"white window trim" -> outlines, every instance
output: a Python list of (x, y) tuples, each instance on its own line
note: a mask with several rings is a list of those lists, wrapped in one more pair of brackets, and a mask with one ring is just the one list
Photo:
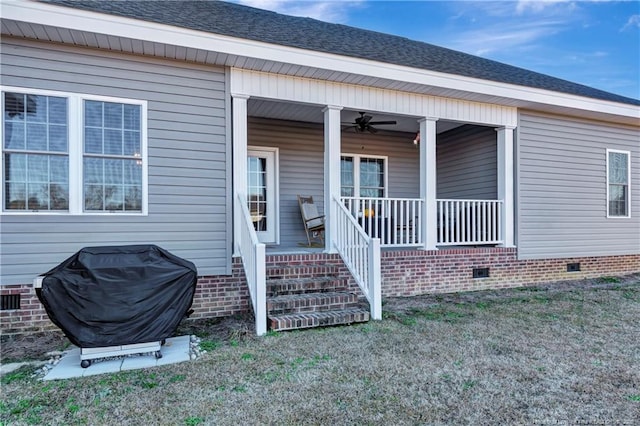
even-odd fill
[(375, 155), (363, 154), (341, 153), (341, 157), (353, 157), (354, 177), (354, 198), (364, 198), (360, 196), (360, 162), (361, 158), (381, 159), (384, 160), (384, 194), (382, 198), (387, 198), (389, 189), (388, 186), (388, 162), (389, 164), (388, 156)]
[[(68, 99), (68, 145), (69, 167), (69, 211), (52, 211), (48, 210), (36, 211), (19, 211), (5, 210), (5, 202), (6, 191), (2, 190), (2, 207), (0, 211), (0, 215), (88, 215), (127, 216), (148, 216), (148, 172), (147, 101), (124, 98), (84, 94), (8, 86), (0, 86), (0, 94), (7, 92), (22, 93), (46, 96), (62, 97)], [(83, 192), (83, 104), (85, 100), (119, 103), (141, 106), (141, 150), (142, 172), (142, 210), (136, 212), (84, 211)], [(0, 152), (4, 152), (4, 103), (0, 98), (0, 117), (2, 117), (0, 129)], [(0, 175), (4, 184), (4, 161), (0, 161)]]
[[(607, 218), (612, 219), (626, 219), (631, 217), (631, 151), (612, 149), (606, 149), (606, 208)], [(609, 178), (609, 153), (619, 153), (628, 155), (627, 156), (627, 215), (623, 216), (614, 215), (610, 215), (609, 206), (609, 189), (610, 185)]]

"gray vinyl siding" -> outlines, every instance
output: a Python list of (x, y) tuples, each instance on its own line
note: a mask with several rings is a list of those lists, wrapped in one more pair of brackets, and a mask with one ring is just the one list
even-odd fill
[[(640, 128), (524, 112), (520, 115), (518, 131), (518, 218), (517, 241), (519, 257), (523, 259), (536, 259), (584, 256), (618, 255), (640, 253)], [(615, 149), (631, 151), (631, 218), (607, 218), (606, 171), (606, 149)]]
[(1, 284), (30, 282), (35, 276), (48, 270), (84, 246), (127, 244), (156, 244), (195, 263), (201, 276), (230, 273), (231, 245), (230, 169), (225, 120), (225, 69), (86, 49), (14, 39), (3, 37), (1, 66), (2, 84), (8, 86), (116, 97), (148, 101), (148, 215), (76, 215), (34, 214), (1, 216)]
[(497, 135), (494, 128), (470, 125), (465, 125), (438, 135), (437, 141), (437, 198), (444, 199), (497, 199)]
[[(324, 160), (323, 155), (324, 149), (323, 126), (317, 124), (250, 118), (248, 132), (248, 144), (252, 146), (279, 147), (280, 237), (280, 243), (284, 246), (295, 246), (299, 243), (306, 243), (306, 239), (296, 195), (311, 195), (318, 205), (320, 213), (324, 212)], [(358, 134), (343, 132), (341, 144), (343, 153), (366, 155), (388, 156), (388, 197), (417, 198), (419, 194), (419, 163), (418, 150), (411, 143), (413, 134), (387, 132), (383, 134)]]

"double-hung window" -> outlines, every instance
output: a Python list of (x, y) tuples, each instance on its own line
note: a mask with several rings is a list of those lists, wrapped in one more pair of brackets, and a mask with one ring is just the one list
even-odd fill
[(3, 97), (4, 111), (3, 135), (4, 193), (4, 209), (10, 211), (67, 211), (69, 207), (69, 173), (68, 108), (67, 98), (61, 97), (5, 92)]
[(607, 158), (607, 217), (630, 217), (630, 152), (610, 149), (606, 150)]
[(2, 169), (3, 188), (2, 213), (66, 213), (77, 214), (114, 213), (147, 214), (146, 102), (142, 101), (14, 88), (2, 88)]
[(351, 197), (382, 198), (386, 196), (387, 180), (387, 161), (386, 157), (344, 154), (341, 158), (341, 195), (345, 197)]

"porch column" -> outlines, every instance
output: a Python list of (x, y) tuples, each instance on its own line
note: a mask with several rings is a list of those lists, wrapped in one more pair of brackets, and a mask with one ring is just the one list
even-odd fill
[(419, 120), (420, 126), (420, 197), (423, 201), (422, 208), (422, 240), (424, 243), (423, 249), (428, 250), (435, 250), (437, 241), (437, 220), (436, 183), (436, 126), (437, 118), (427, 117)]
[(234, 232), (234, 256), (239, 256), (240, 252), (239, 246), (239, 242), (241, 218), (241, 207), (238, 199), (240, 193), (246, 196), (247, 190), (247, 103), (249, 96), (242, 94), (232, 94), (232, 121), (233, 159), (233, 188), (234, 224), (233, 228)]
[(503, 200), (503, 208), (500, 225), (504, 242), (502, 247), (514, 247), (514, 161), (514, 127), (506, 126), (501, 128), (497, 129), (497, 164), (498, 174), (497, 179), (498, 199)]
[(340, 112), (343, 107), (329, 105), (322, 110), (324, 114), (324, 200), (325, 222), (325, 252), (335, 254), (336, 250), (333, 243), (337, 237), (337, 230), (334, 219), (337, 214), (333, 201), (334, 197), (339, 199), (341, 192), (340, 159), (341, 147), (341, 126), (340, 122), (341, 116)]

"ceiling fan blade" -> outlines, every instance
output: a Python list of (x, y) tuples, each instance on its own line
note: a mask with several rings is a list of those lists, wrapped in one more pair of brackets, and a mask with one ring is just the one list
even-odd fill
[(375, 121), (377, 122), (373, 122), (367, 123), (370, 125), (394, 125), (398, 123), (395, 121)]
[(378, 132), (378, 130), (370, 125), (369, 124), (366, 128), (370, 133), (374, 133), (374, 134)]

